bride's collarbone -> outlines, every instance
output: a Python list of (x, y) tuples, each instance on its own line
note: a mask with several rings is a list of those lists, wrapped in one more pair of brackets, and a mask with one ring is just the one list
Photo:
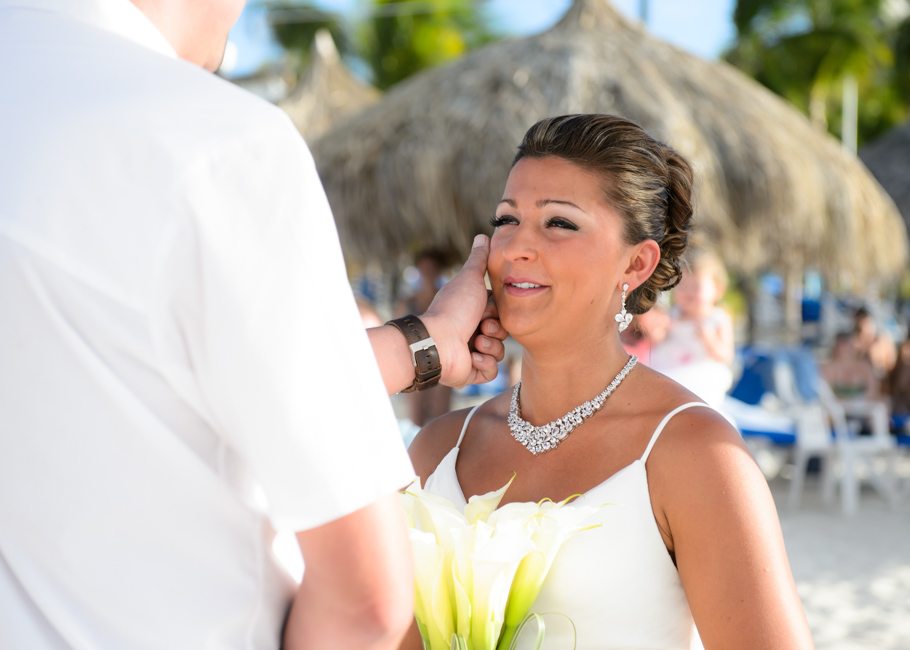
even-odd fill
[(640, 458), (648, 441), (638, 441), (639, 435), (618, 435), (614, 428), (589, 422), (591, 426), (585, 431), (586, 423), (573, 432), (557, 449), (536, 456), (512, 438), (506, 424), (491, 431), (478, 430), (470, 439), (467, 435), (460, 449), (456, 470), (465, 495), (483, 494), (501, 488), (515, 473), (514, 479), (502, 502), (538, 501), (544, 498), (560, 501), (573, 495), (585, 493), (599, 486)]

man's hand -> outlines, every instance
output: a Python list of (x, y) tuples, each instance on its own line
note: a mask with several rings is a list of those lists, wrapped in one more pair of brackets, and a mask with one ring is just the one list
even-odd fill
[[(491, 381), (497, 374), (497, 363), (504, 358), (503, 340), (509, 335), (501, 326), (496, 308), (484, 281), (490, 241), (483, 235), (477, 235), (472, 251), (460, 273), (439, 291), (426, 313), (419, 317), (436, 343), (442, 368), (441, 383), (454, 387)], [(411, 385), (415, 377), (413, 358), (407, 343), (401, 332), (391, 325), (367, 329), (368, 335), (387, 390), (390, 395), (398, 392)]]
[(484, 282), (489, 252), (489, 239), (484, 235), (477, 235), (470, 255), (458, 275), (439, 291), (425, 314), (420, 317), (437, 345), (442, 367), (441, 383), (455, 387), (491, 381), (497, 374), (497, 364), (504, 356), (503, 341), (508, 335), (499, 322), (495, 304)]

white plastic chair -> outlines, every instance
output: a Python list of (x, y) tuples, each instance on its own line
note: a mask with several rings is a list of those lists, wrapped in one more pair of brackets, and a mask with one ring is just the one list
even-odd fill
[[(799, 505), (810, 460), (819, 457), (823, 500), (828, 503), (833, 496), (835, 475), (832, 470), (837, 451), (831, 432), (828, 414), (819, 403), (794, 405), (788, 409), (796, 424), (796, 442), (793, 449), (793, 459), (794, 467), (788, 497), (788, 506), (795, 509)], [(843, 493), (852, 493), (852, 489)]]
[[(776, 362), (773, 367), (776, 394), (786, 406), (786, 411), (796, 422), (796, 443), (793, 450), (794, 470), (788, 496), (788, 506), (798, 508), (809, 462), (813, 457), (821, 460), (822, 499), (827, 503), (833, 499), (835, 487), (839, 483), (843, 515), (850, 516), (857, 512), (859, 505), (861, 470), (865, 467), (865, 477), (882, 495), (890, 505), (896, 501), (894, 483), (896, 456), (896, 446), (885, 426), (883, 432), (880, 425), (874, 426), (872, 436), (858, 437), (849, 429), (845, 409), (837, 400), (827, 383), (819, 377), (817, 381), (818, 400), (805, 401), (796, 389), (793, 370), (787, 362)], [(876, 471), (875, 460), (883, 455), (886, 460), (886, 469), (884, 477)], [(839, 482), (833, 469), (837, 462), (841, 467)]]
[[(844, 514), (850, 516), (858, 511), (861, 483), (860, 478), (861, 474), (879, 493), (889, 505), (894, 505), (897, 499), (896, 482), (897, 445), (889, 430), (887, 408), (883, 403), (854, 401), (845, 405), (838, 400), (827, 383), (820, 378), (818, 388), (820, 401), (832, 419), (835, 434), (836, 458), (841, 463), (841, 495)], [(861, 416), (870, 422), (871, 436), (857, 436), (855, 430), (848, 426), (848, 414)], [(885, 466), (884, 473), (879, 472), (876, 466), (876, 459), (883, 459)], [(823, 492), (823, 497), (830, 501), (830, 493)]]
[(789, 363), (777, 359), (773, 365), (773, 378), (775, 394), (785, 408), (783, 412), (795, 421), (796, 439), (792, 452), (794, 467), (788, 495), (788, 504), (790, 508), (797, 508), (801, 498), (809, 463), (814, 457), (821, 460), (823, 495), (828, 495), (832, 491), (827, 487), (832, 481), (831, 467), (834, 449), (827, 413), (820, 403), (806, 403), (797, 391), (794, 373)]

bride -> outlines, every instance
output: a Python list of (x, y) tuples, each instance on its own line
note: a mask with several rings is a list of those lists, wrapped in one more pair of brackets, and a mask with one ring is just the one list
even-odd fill
[[(488, 272), (502, 324), (525, 349), (519, 384), (471, 411), (452, 412), (427, 424), (410, 447), (413, 463), (426, 488), (463, 505), (467, 497), (498, 489), (517, 473), (503, 501), (561, 500), (579, 493), (589, 505), (607, 504), (587, 523), (603, 525), (571, 537), (557, 556), (533, 610), (567, 614), (577, 627), (577, 650), (620, 648), (679, 649), (698, 647), (698, 634), (706, 649), (798, 649), (814, 647), (791, 574), (776, 512), (768, 487), (737, 432), (719, 415), (679, 385), (626, 355), (618, 336), (634, 315), (648, 311), (659, 294), (677, 283), (692, 216), (690, 164), (631, 121), (610, 115), (573, 115), (546, 119), (532, 126), (520, 144), (495, 218)], [(603, 407), (569, 413), (595, 397)], [(421, 647), (414, 627), (404, 647)]]

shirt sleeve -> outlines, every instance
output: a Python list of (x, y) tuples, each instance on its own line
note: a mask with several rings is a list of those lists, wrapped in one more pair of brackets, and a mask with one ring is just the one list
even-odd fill
[(184, 178), (185, 226), (173, 238), (174, 269), (186, 264), (186, 272), (170, 273), (176, 279), (172, 309), (203, 410), (213, 426), (245, 461), (267, 495), (271, 520), (278, 529), (303, 530), (343, 516), (407, 485), (414, 475), (368, 339), (351, 292), (332, 215), (310, 153), (289, 121), (275, 118), (276, 124), (251, 138), (231, 138), (197, 160)]

